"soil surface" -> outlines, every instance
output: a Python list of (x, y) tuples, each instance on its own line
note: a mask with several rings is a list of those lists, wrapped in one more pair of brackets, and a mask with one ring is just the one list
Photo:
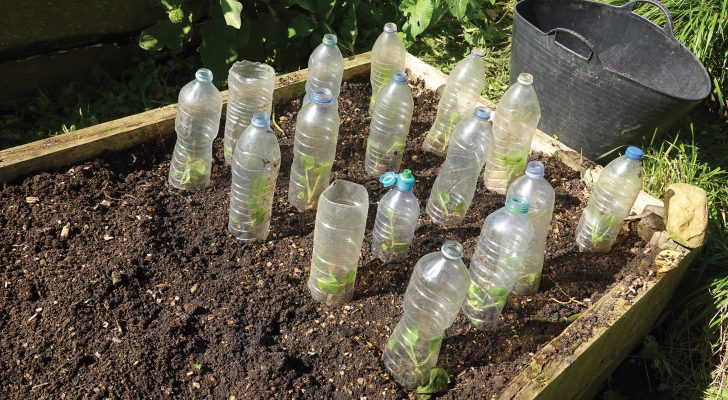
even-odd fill
[[(434, 118), (438, 96), (415, 84), (415, 114), (403, 164), (418, 177), (414, 190), (423, 211), (411, 251), (405, 262), (385, 265), (371, 257), (369, 235), (362, 252), (354, 300), (343, 307), (329, 308), (311, 300), (306, 285), (311, 254), (315, 212), (299, 213), (287, 205), (287, 187), (298, 99), (274, 108), (283, 157), (269, 240), (252, 246), (239, 243), (226, 231), (230, 170), (223, 162), (222, 140), (217, 138), (211, 185), (203, 191), (189, 193), (173, 190), (166, 182), (174, 139), (153, 143), (57, 171), (37, 173), (0, 190), (0, 392), (12, 399), (43, 398), (98, 398), (335, 399), (384, 399), (413, 397), (390, 379), (380, 362), (381, 352), (400, 316), (402, 298), (415, 262), (450, 238), (464, 242), (467, 265), (485, 216), (503, 206), (504, 198), (485, 189), (481, 182), (464, 224), (448, 230), (432, 224), (424, 212), (427, 196), (442, 159), (420, 151), (420, 146)], [(614, 249), (607, 255), (580, 254), (574, 242), (574, 232), (588, 193), (578, 174), (555, 159), (544, 158), (547, 177), (556, 188), (556, 209), (550, 229), (541, 288), (535, 296), (509, 298), (499, 329), (485, 333), (472, 328), (461, 314), (445, 335), (439, 362), (453, 376), (450, 390), (438, 398), (451, 399), (488, 398), (497, 393), (535, 352), (569, 325), (565, 320), (590, 306), (616, 279), (628, 274), (632, 259), (644, 246), (632, 231), (621, 233)], [(378, 200), (388, 190), (362, 172), (369, 119), (367, 112), (370, 90), (365, 82), (344, 83), (339, 104), (342, 118), (334, 176), (364, 184), (370, 192), (370, 204), (367, 233), (371, 231)]]

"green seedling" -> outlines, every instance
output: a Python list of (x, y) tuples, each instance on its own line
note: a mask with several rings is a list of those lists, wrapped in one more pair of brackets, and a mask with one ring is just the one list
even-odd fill
[(524, 174), (525, 169), (527, 161), (526, 153), (515, 153), (517, 154), (505, 155), (502, 157), (502, 161), (505, 165), (507, 169), (510, 178), (518, 177)]
[(388, 342), (386, 346), (387, 350), (392, 350), (397, 344), (401, 344), (413, 365), (415, 374), (418, 375), (422, 372), (421, 368), (427, 364), (439, 350), (442, 341), (442, 337), (437, 337), (430, 340), (428, 344), (428, 352), (426, 357), (422, 361), (418, 360), (415, 350), (420, 334), (418, 328), (411, 328), (407, 327), (402, 334), (402, 338), (401, 342), (393, 335)]
[(535, 272), (534, 273), (530, 273), (522, 276), (519, 278), (519, 285), (526, 287), (530, 287), (533, 286), (539, 282), (541, 277), (541, 273)]
[(471, 280), (467, 293), (467, 302), (474, 308), (482, 310), (483, 309), (490, 305), (494, 305), (500, 309), (505, 305), (509, 292), (507, 288), (502, 286), (493, 286), (483, 290), (478, 284)]
[[(298, 182), (304, 186), (305, 190), (298, 192), (296, 198), (304, 201), (309, 204), (313, 199), (318, 187), (321, 183), (321, 179), (322, 175), (329, 171), (333, 164), (332, 162), (317, 163), (312, 156), (301, 154), (299, 157), (299, 161), (304, 171), (302, 180)], [(313, 174), (313, 178), (309, 176)]]
[(344, 286), (351, 284), (355, 281), (356, 275), (356, 270), (350, 270), (344, 275), (340, 281), (333, 275), (327, 275), (316, 278), (316, 282), (318, 287), (323, 291), (330, 294), (338, 294)]
[(189, 155), (185, 156), (186, 160), (182, 171), (174, 171), (173, 174), (179, 181), (181, 185), (196, 184), (204, 180), (207, 174), (207, 166), (203, 159), (194, 158)]
[[(399, 254), (405, 252), (408, 248), (410, 244), (403, 242), (396, 242), (396, 236), (393, 229), (389, 233), (389, 241), (381, 243), (381, 247), (382, 251), (386, 253), (389, 252), (393, 254)], [(391, 209), (384, 210), (384, 212), (387, 217), (389, 224), (393, 228), (394, 224), (395, 211)]]
[(604, 241), (608, 239), (611, 234), (620, 227), (620, 221), (612, 214), (605, 214), (600, 216), (596, 223), (592, 229), (591, 236), (590, 240), (592, 247), (599, 247)]
[(434, 394), (446, 392), (451, 381), (450, 377), (445, 369), (441, 367), (436, 367), (430, 370), (429, 380), (427, 384), (419, 386), (416, 391), (419, 400), (430, 400)]
[(441, 205), (446, 219), (453, 218), (461, 218), (465, 211), (465, 202), (461, 201), (453, 201), (449, 193), (445, 191), (439, 191), (436, 195), (436, 199)]
[(251, 193), (245, 201), (246, 206), (249, 208), (251, 216), (251, 223), (252, 227), (265, 223), (269, 216), (269, 209), (267, 205), (267, 201), (275, 187), (267, 175), (259, 175), (254, 179), (251, 190)]
[[(396, 165), (392, 165), (397, 159), (397, 157), (403, 154), (406, 146), (404, 142), (400, 140), (395, 140), (383, 153), (380, 159), (375, 161), (376, 169), (382, 171), (391, 169), (395, 169)], [(370, 139), (367, 141), (365, 158), (369, 159), (370, 157), (371, 151), (379, 150), (383, 147), (378, 143), (377, 143)], [(384, 160), (393, 161), (390, 163), (380, 162), (380, 160)]]

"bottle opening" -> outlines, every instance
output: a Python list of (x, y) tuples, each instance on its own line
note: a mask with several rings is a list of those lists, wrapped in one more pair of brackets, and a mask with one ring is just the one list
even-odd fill
[(643, 156), (643, 152), (640, 148), (633, 146), (629, 146), (626, 151), (625, 154), (628, 158), (640, 161)]
[(251, 122), (254, 126), (261, 128), (268, 128), (270, 125), (270, 120), (269, 115), (265, 113), (258, 112), (253, 115)]
[(385, 24), (384, 27), (383, 31), (386, 33), (396, 33), (397, 31), (397, 26), (395, 23), (389, 22)]
[(328, 46), (333, 46), (337, 44), (337, 36), (334, 34), (324, 34), (322, 43)]
[(528, 212), (529, 206), (529, 202), (525, 199), (518, 197), (514, 196), (510, 197), (506, 200), (505, 207), (506, 209), (517, 214), (524, 214)]
[(396, 71), (392, 76), (392, 80), (396, 83), (406, 83), (408, 80), (408, 76), (406, 72), (400, 71)]
[(517, 81), (521, 84), (526, 85), (531, 85), (533, 82), (533, 77), (531, 74), (527, 73), (521, 73), (518, 77)]
[(474, 111), (474, 116), (479, 119), (488, 121), (491, 117), (491, 112), (488, 108), (481, 106), (477, 106)]
[(527, 165), (525, 173), (529, 178), (540, 178), (544, 176), (544, 166), (542, 162), (536, 161), (530, 161)]
[(195, 77), (197, 81), (208, 83), (206, 82), (210, 82), (213, 80), (213, 76), (212, 72), (208, 69), (204, 68), (201, 68), (196, 71)]
[(309, 99), (315, 103), (322, 104), (326, 104), (331, 103), (333, 99), (332, 94), (330, 90), (326, 88), (321, 89), (313, 89)]
[(482, 58), (485, 54), (483, 50), (479, 48), (473, 48), (470, 54), (473, 56)]
[(452, 240), (448, 240), (442, 245), (441, 249), (441, 253), (447, 258), (453, 260), (458, 260), (462, 258), (463, 254), (463, 247), (461, 243)]

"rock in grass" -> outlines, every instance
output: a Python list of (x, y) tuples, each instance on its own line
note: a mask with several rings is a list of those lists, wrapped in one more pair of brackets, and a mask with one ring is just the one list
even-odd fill
[(688, 248), (696, 248), (702, 246), (705, 242), (705, 237), (708, 221), (707, 196), (705, 191), (695, 186), (683, 183), (676, 183), (668, 186), (664, 194), (665, 212), (665, 221), (666, 229), (672, 239), (676, 242)]

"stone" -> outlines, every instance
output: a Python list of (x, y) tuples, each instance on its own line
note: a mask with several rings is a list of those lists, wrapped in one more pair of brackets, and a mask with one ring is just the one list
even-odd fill
[(640, 237), (643, 241), (649, 242), (655, 233), (661, 231), (665, 230), (665, 225), (662, 217), (652, 211), (640, 220), (637, 226), (637, 232)]
[(664, 194), (665, 214), (665, 221), (666, 229), (672, 239), (676, 242), (688, 248), (697, 248), (702, 246), (705, 242), (705, 238), (708, 222), (707, 196), (705, 191), (695, 186), (683, 183), (676, 183), (668, 186)]

